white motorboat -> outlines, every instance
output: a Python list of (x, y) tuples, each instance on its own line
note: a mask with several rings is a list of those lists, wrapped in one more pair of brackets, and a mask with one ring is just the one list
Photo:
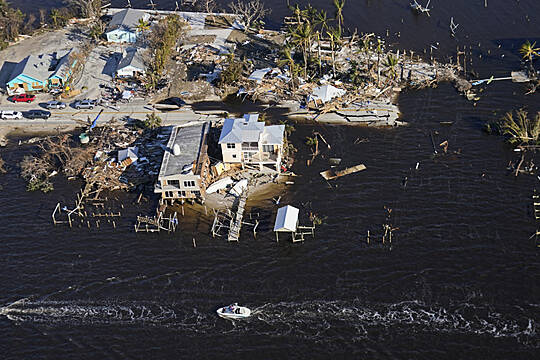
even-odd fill
[(233, 320), (246, 318), (250, 316), (251, 315), (251, 311), (249, 308), (240, 306), (236, 303), (217, 309), (217, 313), (220, 317)]

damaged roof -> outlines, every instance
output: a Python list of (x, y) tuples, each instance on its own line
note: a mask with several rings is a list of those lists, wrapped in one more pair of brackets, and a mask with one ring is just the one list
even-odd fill
[[(205, 142), (210, 126), (208, 122), (191, 126), (179, 127), (181, 126), (175, 126), (172, 131), (164, 154), (159, 176), (159, 178), (174, 175), (178, 175), (190, 171), (194, 168), (193, 165), (197, 163)], [(177, 155), (173, 154), (175, 146), (178, 151)]]
[(230, 119), (226, 119), (223, 126), (218, 144), (227, 143), (258, 142), (262, 133), (263, 133), (265, 126), (264, 122), (259, 122), (258, 120), (259, 114), (247, 114), (242, 118)]
[(133, 67), (137, 69), (143, 70), (146, 68), (145, 67), (141, 52), (137, 49), (128, 49), (122, 58), (119, 62), (117, 68), (117, 70), (122, 69), (128, 67)]
[(139, 21), (142, 17), (143, 19), (149, 17), (144, 11), (128, 8), (123, 10), (122, 10), (113, 15), (112, 19), (109, 23), (107, 28), (107, 32), (109, 32), (120, 28), (124, 30), (133, 32), (135, 31)]
[(10, 77), (9, 81), (11, 81), (21, 74), (23, 74), (32, 78), (39, 81), (43, 81), (47, 80), (52, 73), (52, 71), (49, 71), (50, 66), (53, 59), (50, 55), (43, 54), (38, 56), (30, 55), (25, 58), (19, 63), (15, 67)]

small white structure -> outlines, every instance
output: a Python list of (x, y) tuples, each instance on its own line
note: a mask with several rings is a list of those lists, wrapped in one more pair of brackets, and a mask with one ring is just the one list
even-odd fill
[(332, 100), (332, 99), (340, 97), (346, 94), (345, 90), (337, 88), (331, 85), (324, 85), (314, 89), (312, 94), (308, 98), (308, 102), (312, 101), (316, 103), (321, 102), (324, 104)]
[(131, 163), (135, 163), (138, 159), (138, 148), (136, 147), (128, 147), (127, 149), (119, 150), (118, 153), (118, 162), (121, 163), (125, 161), (126, 159), (130, 159)]
[(274, 227), (274, 231), (276, 234), (276, 240), (279, 241), (278, 233), (282, 232), (291, 233), (293, 242), (295, 242), (295, 236), (298, 226), (299, 209), (289, 205), (287, 205), (278, 209)]
[(122, 58), (119, 62), (117, 66), (116, 72), (116, 76), (120, 78), (133, 78), (142, 76), (146, 75), (144, 61), (141, 54), (141, 50), (137, 49), (130, 48), (124, 52)]

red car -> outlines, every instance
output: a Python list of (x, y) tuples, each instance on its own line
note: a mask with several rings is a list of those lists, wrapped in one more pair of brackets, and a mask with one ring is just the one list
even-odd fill
[(36, 96), (34, 95), (20, 94), (18, 95), (14, 95), (11, 100), (13, 102), (27, 102), (29, 103), (35, 100)]

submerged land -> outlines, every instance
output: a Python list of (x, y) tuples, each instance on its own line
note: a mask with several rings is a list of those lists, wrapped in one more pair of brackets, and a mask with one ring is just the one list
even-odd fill
[[(0, 126), (0, 140), (3, 145), (9, 138), (26, 137), (25, 143), (35, 144), (37, 150), (20, 164), (21, 174), (28, 182), (28, 191), (51, 191), (56, 174), (84, 181), (73, 205), (59, 206), (53, 212), (54, 223), (72, 224), (76, 215), (82, 222), (88, 215), (87, 208), (103, 201), (103, 193), (113, 191), (133, 191), (156, 199), (156, 213), (138, 217), (135, 229), (143, 231), (174, 230), (177, 215), (185, 203), (215, 210), (215, 225), (225, 219), (240, 230), (246, 198), (273, 199), (278, 204), (284, 184), (293, 184), (296, 174), (290, 172), (298, 145), (287, 141), (296, 123), (376, 126), (389, 129), (406, 124), (399, 111), (399, 95), (402, 90), (437, 86), (440, 82), (449, 82), (470, 101), (478, 100), (472, 84), (466, 79), (464, 54), (457, 53), (454, 62), (439, 62), (432, 57), (389, 47), (381, 38), (369, 33), (344, 32), (342, 7), (332, 21), (327, 14), (309, 6), (291, 8), (292, 16), (285, 18), (282, 31), (265, 29), (261, 22), (266, 12), (262, 7), (249, 14), (240, 9), (233, 13), (104, 8), (95, 10), (92, 17), (72, 20), (56, 30), (45, 30), (19, 40), (0, 52), (0, 79), (5, 95), (0, 98), (0, 108), (7, 112)], [(257, 103), (263, 108), (280, 109), (281, 119), (271, 118), (264, 113), (227, 113), (219, 104), (232, 99), (236, 102)], [(329, 159), (329, 169), (321, 174), (326, 181), (365, 170), (364, 164), (340, 164), (341, 159)], [(305, 140), (312, 152), (308, 165), (334, 141), (315, 131)], [(16, 104), (13, 98), (21, 94), (37, 95), (37, 100)], [(37, 108), (50, 112), (42, 119), (29, 119), (27, 115)], [(528, 81), (530, 74), (516, 73), (512, 78)], [(315, 213), (309, 213), (309, 221), (315, 224), (321, 221)], [(215, 104), (210, 110), (199, 110), (202, 102)], [(64, 104), (62, 108), (50, 108), (51, 100)], [(388, 225), (384, 238), (392, 236), (392, 227)], [(448, 146), (443, 143), (439, 145), (445, 153)]]

